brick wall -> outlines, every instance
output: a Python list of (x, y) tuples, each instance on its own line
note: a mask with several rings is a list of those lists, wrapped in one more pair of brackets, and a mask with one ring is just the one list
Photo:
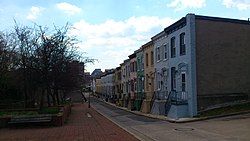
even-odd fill
[(201, 110), (214, 105), (222, 103), (236, 100), (249, 99), (250, 87), (250, 24), (240, 24), (227, 22), (215, 21), (196, 19), (196, 45), (197, 89), (198, 109)]

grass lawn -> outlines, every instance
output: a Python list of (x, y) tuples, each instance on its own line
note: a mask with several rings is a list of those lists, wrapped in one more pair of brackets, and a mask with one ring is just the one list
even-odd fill
[(246, 111), (250, 110), (250, 102), (242, 104), (240, 104), (232, 106), (225, 107), (221, 108), (218, 108), (210, 110), (200, 113), (198, 117), (205, 117), (219, 115), (234, 113), (239, 112)]
[(59, 108), (57, 107), (45, 107), (40, 110), (34, 111), (0, 111), (0, 117), (7, 116), (18, 116), (25, 115), (27, 116), (32, 115), (47, 114), (58, 114), (59, 112)]

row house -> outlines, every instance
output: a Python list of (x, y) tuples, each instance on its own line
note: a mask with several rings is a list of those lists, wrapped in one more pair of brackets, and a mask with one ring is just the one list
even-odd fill
[(117, 105), (122, 105), (120, 106), (125, 107), (125, 102), (126, 92), (126, 88), (125, 84), (126, 86), (125, 76), (126, 72), (125, 71), (125, 63), (124, 62), (120, 64), (121, 70), (121, 97), (119, 99), (119, 104)]
[(101, 84), (102, 98), (106, 100), (104, 101), (108, 101), (113, 103), (116, 96), (115, 95), (115, 77), (114, 70), (112, 69), (108, 70), (105, 71), (103, 76), (101, 76)]
[(117, 105), (120, 105), (119, 100), (120, 100), (122, 96), (121, 97), (122, 93), (122, 86), (121, 81), (122, 73), (121, 75), (122, 71), (121, 73), (121, 67), (117, 67), (115, 70), (115, 83), (114, 81), (115, 87), (115, 98), (114, 98), (116, 102)]
[(149, 43), (144, 44), (141, 48), (142, 48), (143, 55), (144, 61), (143, 59), (144, 80), (144, 96), (141, 107), (141, 111), (144, 113), (150, 113), (153, 102), (154, 96), (154, 82), (155, 76), (154, 59), (154, 46), (152, 41), (147, 42)]
[(123, 92), (122, 90), (123, 94), (123, 102), (122, 106), (127, 108), (129, 103), (130, 95), (130, 82), (129, 84), (130, 76), (130, 61), (131, 60), (128, 59), (124, 60), (124, 61), (121, 67), (122, 69), (123, 67), (122, 72), (122, 80)]
[(136, 96), (136, 90), (137, 92), (136, 87), (137, 89), (136, 85), (137, 85), (136, 83), (137, 79), (136, 66), (137, 68), (136, 63), (136, 53), (132, 53), (134, 54), (129, 55), (129, 60), (130, 64), (128, 69), (130, 74), (129, 79), (129, 98), (128, 109), (134, 110), (135, 109), (135, 105), (134, 104)]
[(92, 86), (95, 86), (94, 91), (95, 89), (94, 93), (97, 94), (98, 97), (100, 97), (101, 92), (102, 94), (101, 87), (101, 78), (95, 78), (94, 81), (94, 85)]
[[(154, 104), (156, 108), (151, 112), (166, 115), (171, 118), (192, 117), (196, 115), (199, 111), (227, 103), (239, 100), (248, 100), (247, 95), (249, 92), (249, 85), (250, 80), (245, 78), (250, 76), (243, 73), (250, 69), (245, 65), (249, 66), (250, 48), (245, 46), (250, 42), (245, 39), (250, 37), (250, 21), (237, 20), (222, 18), (202, 16), (198, 16), (193, 14), (188, 14), (187, 16), (180, 19), (180, 20), (166, 28), (165, 28), (159, 41), (156, 41), (154, 46), (155, 54), (156, 83), (156, 98)], [(162, 103), (157, 101), (157, 99), (164, 100)], [(158, 93), (158, 91), (166, 91), (166, 93)], [(154, 40), (155, 36), (151, 39)]]
[(155, 73), (154, 90), (155, 94), (153, 106), (151, 111), (153, 114), (157, 114), (164, 115), (166, 110), (165, 111), (165, 106), (168, 95), (168, 91), (167, 78), (169, 70), (168, 69), (166, 66), (168, 57), (168, 53), (167, 48), (168, 50), (168, 45), (166, 42), (167, 37), (165, 32), (163, 31), (161, 32), (153, 37), (152, 36), (152, 41), (154, 45), (154, 54), (155, 58), (154, 63)]
[[(121, 97), (119, 97), (119, 104), (132, 110), (139, 110), (146, 113), (165, 115), (171, 118), (176, 119), (186, 117), (193, 117), (203, 111), (221, 106), (244, 101), (250, 101), (250, 60), (250, 49), (249, 45), (250, 41), (250, 22), (243, 20), (203, 16), (192, 14), (187, 14), (186, 16), (169, 26), (159, 33), (151, 38), (151, 41), (143, 45), (131, 55), (120, 65), (121, 69)], [(109, 92), (100, 89), (104, 94)], [(103, 81), (101, 76), (101, 85), (103, 85)]]
[(137, 78), (135, 87), (136, 87), (135, 104), (134, 103), (135, 107), (135, 110), (140, 111), (143, 99), (144, 99), (144, 57), (142, 48), (139, 49), (135, 51), (136, 57), (136, 67), (137, 65), (136, 70)]

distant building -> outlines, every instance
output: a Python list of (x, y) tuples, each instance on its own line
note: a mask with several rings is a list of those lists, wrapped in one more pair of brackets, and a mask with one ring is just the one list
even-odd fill
[(92, 84), (93, 79), (92, 81), (92, 75), (91, 77), (90, 72), (85, 72), (84, 75), (84, 84), (87, 88), (88, 87), (92, 85)]
[(114, 72), (115, 76), (115, 82), (114, 80), (115, 89), (115, 99), (117, 102), (117, 104), (121, 105), (121, 103), (119, 103), (120, 98), (121, 100), (122, 94), (122, 89), (121, 78), (122, 76), (121, 71), (121, 67), (117, 67), (114, 71), (116, 72)]
[(96, 69), (91, 73), (91, 77), (94, 78), (100, 77), (103, 73), (101, 70), (102, 69)]
[(82, 62), (76, 61), (72, 61), (69, 65), (69, 66), (68, 70), (69, 68), (70, 78), (68, 79), (73, 79), (74, 84), (71, 84), (76, 86), (74, 87), (78, 87), (77, 88), (82, 86), (84, 83), (84, 63)]

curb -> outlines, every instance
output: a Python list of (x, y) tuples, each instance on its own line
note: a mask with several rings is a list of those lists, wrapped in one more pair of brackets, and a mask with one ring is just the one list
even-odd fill
[[(138, 131), (131, 128), (133, 130), (139, 133), (142, 137), (139, 136), (133, 132), (130, 131), (126, 128), (122, 126), (117, 122), (112, 119), (106, 115), (100, 112), (99, 111), (93, 104), (91, 107), (100, 114), (112, 122), (118, 126), (122, 129), (124, 130), (136, 138), (141, 141), (155, 141), (155, 140), (139, 132)], [(98, 100), (100, 101), (99, 98)]]
[(104, 101), (100, 99), (96, 98), (99, 101), (103, 102), (107, 104), (115, 107), (128, 112), (138, 115), (147, 117), (151, 118), (156, 119), (167, 121), (173, 123), (184, 123), (200, 121), (213, 119), (217, 118), (221, 118), (223, 117), (239, 115), (246, 114), (250, 113), (250, 110), (246, 111), (231, 113), (229, 114), (219, 115), (204, 117), (196, 118), (180, 119), (174, 120), (176, 119), (171, 119), (165, 116), (158, 115), (146, 114), (139, 111), (133, 111), (129, 110), (126, 108), (117, 106), (117, 105)]

